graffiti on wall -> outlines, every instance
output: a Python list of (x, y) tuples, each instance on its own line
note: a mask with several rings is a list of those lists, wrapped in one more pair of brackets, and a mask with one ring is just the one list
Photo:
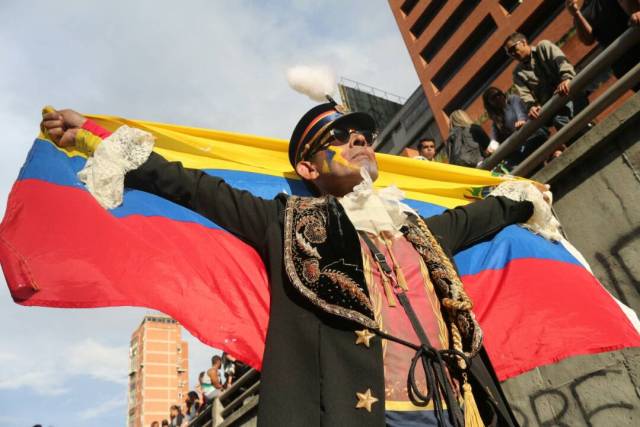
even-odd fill
[(593, 390), (603, 390), (603, 385), (606, 381), (611, 384), (618, 382), (619, 376), (623, 374), (623, 370), (616, 368), (610, 368), (597, 371), (579, 377), (573, 380), (561, 389), (555, 388), (544, 389), (529, 395), (527, 409), (515, 404), (511, 405), (517, 419), (522, 427), (533, 427), (537, 426), (546, 427), (574, 427), (578, 425), (596, 427), (595, 420), (609, 419), (611, 421), (606, 425), (617, 425), (614, 420), (630, 415), (626, 411), (636, 412), (640, 410), (640, 399), (633, 399), (636, 401), (622, 401), (613, 397), (608, 401), (604, 395), (595, 406), (593, 402)]
[[(630, 250), (634, 253), (639, 245), (638, 241), (640, 238), (640, 226), (619, 238), (611, 248), (608, 254), (604, 254), (600, 252), (595, 252), (594, 256), (597, 261), (602, 267), (606, 276), (603, 281), (616, 296), (621, 301), (635, 309), (633, 299), (629, 299), (627, 293), (635, 291), (635, 295), (640, 292), (640, 279), (635, 273), (633, 268), (630, 264), (632, 260), (630, 258), (623, 255), (625, 250)], [(619, 284), (628, 282), (631, 286), (625, 289)]]

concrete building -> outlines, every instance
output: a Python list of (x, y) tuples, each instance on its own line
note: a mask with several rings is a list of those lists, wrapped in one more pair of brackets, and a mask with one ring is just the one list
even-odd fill
[(181, 326), (174, 320), (167, 316), (159, 314), (145, 316), (140, 326), (133, 332), (130, 343), (130, 360), (127, 427), (147, 427), (154, 421), (159, 421), (169, 418), (169, 409), (171, 405), (178, 404), (182, 405), (189, 390), (188, 355), (188, 343), (181, 340)]
[(437, 147), (442, 144), (442, 135), (435, 121), (433, 112), (430, 108), (424, 92), (420, 85), (413, 93), (398, 112), (392, 118), (383, 129), (379, 132), (375, 148), (377, 152), (400, 155), (407, 155), (407, 147), (415, 147), (415, 145), (422, 137), (428, 137), (434, 140)]
[(542, 39), (547, 39), (560, 45), (571, 62), (580, 68), (581, 63), (588, 59), (596, 48), (583, 46), (574, 34), (572, 18), (564, 8), (564, 1), (551, 0), (388, 0), (414, 65), (434, 118), (441, 133), (445, 138), (448, 134), (448, 114), (457, 109), (465, 109), (475, 120), (483, 116), (482, 92), (491, 85), (507, 90), (513, 84), (511, 75), (515, 62), (504, 53), (502, 45), (507, 36), (516, 31), (523, 33), (534, 43)]
[(351, 111), (365, 112), (371, 115), (375, 120), (378, 127), (377, 131), (380, 132), (391, 120), (402, 107), (406, 100), (401, 97), (362, 83), (348, 79), (342, 78), (338, 86), (339, 93), (343, 104)]

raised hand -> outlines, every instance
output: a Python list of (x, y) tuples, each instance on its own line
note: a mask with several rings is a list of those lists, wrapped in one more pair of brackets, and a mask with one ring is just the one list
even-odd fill
[(578, 13), (579, 9), (578, 2), (577, 0), (566, 0), (565, 3), (566, 8), (571, 15), (574, 16)]
[(50, 107), (46, 107), (43, 111), (43, 118), (41, 122), (41, 130), (57, 145), (64, 148), (73, 146), (75, 142), (75, 138), (77, 131), (85, 123), (86, 118), (77, 112), (71, 109), (55, 110)]
[(532, 106), (529, 111), (528, 114), (528, 115), (530, 118), (535, 120), (536, 119), (539, 117), (541, 111), (541, 107), (539, 106)]

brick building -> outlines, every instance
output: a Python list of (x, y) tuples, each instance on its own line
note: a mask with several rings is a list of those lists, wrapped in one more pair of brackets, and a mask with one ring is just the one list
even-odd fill
[(181, 326), (170, 317), (159, 314), (145, 316), (141, 324), (132, 334), (130, 345), (130, 360), (127, 427), (147, 427), (154, 421), (159, 421), (169, 418), (169, 409), (172, 404), (183, 404), (189, 389), (188, 380), (188, 343), (181, 340)]
[(442, 136), (448, 135), (448, 121), (446, 116), (456, 109), (465, 109), (475, 120), (483, 115), (481, 94), (486, 88), (492, 85), (506, 91), (512, 84), (511, 74), (515, 64), (502, 49), (502, 44), (508, 35), (516, 31), (523, 33), (534, 43), (542, 39), (547, 39), (560, 45), (571, 62), (579, 67), (595, 53), (595, 46), (588, 47), (581, 44), (575, 35), (572, 18), (564, 8), (565, 1), (555, 0), (388, 0), (413, 62), (430, 107)]

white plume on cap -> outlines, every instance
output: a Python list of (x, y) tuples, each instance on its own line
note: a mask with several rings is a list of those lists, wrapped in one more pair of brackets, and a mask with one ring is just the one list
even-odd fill
[(336, 84), (336, 77), (334, 72), (327, 66), (313, 66), (297, 65), (287, 69), (287, 79), (289, 86), (298, 92), (306, 95), (313, 100), (320, 102), (326, 102), (325, 95), (331, 95), (335, 92)]

